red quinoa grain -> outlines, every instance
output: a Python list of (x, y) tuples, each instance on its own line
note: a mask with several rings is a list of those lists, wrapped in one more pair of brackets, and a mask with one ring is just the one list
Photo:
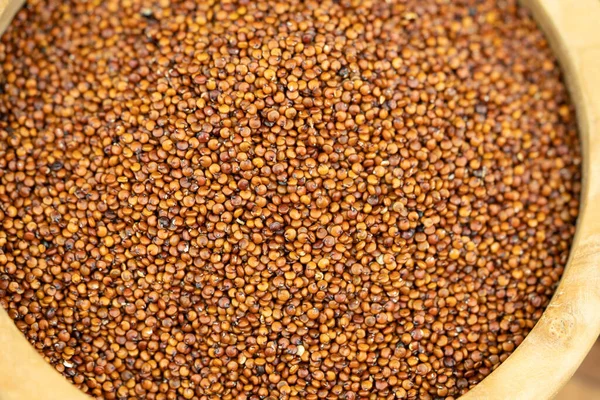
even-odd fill
[(41, 355), (86, 394), (103, 399), (456, 399), (487, 376), (517, 348), (542, 314), (563, 272), (575, 226), (580, 188), (580, 157), (574, 112), (551, 50), (529, 14), (516, 1), (362, 0), (80, 1), (30, 0), (0, 40), (0, 303)]

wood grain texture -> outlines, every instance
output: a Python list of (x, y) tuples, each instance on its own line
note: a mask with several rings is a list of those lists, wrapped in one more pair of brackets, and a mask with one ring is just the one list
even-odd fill
[(600, 332), (600, 0), (522, 0), (523, 4), (529, 7), (550, 41), (561, 63), (577, 111), (584, 158), (583, 173), (584, 181), (579, 222), (569, 261), (561, 282), (549, 306), (536, 326), (514, 353), (495, 371), (466, 395), (464, 400), (547, 399), (553, 398), (562, 386), (566, 384), (585, 357)]
[(10, 23), (16, 13), (21, 7), (25, 0), (0, 0), (0, 34), (4, 32), (7, 27)]
[[(545, 31), (561, 62), (576, 106), (584, 155), (584, 186), (581, 211), (576, 235), (567, 268), (555, 295), (540, 321), (511, 357), (463, 398), (467, 400), (551, 399), (569, 379), (583, 360), (600, 332), (600, 0), (522, 0), (534, 13), (536, 19)], [(0, 309), (0, 400), (25, 400), (29, 399), (50, 400), (82, 400), (87, 398), (64, 379), (42, 359), (17, 329), (4, 311)], [(0, 33), (4, 30), (24, 0), (0, 0)]]
[(588, 355), (571, 380), (561, 390), (555, 398), (555, 400), (595, 400), (600, 399), (600, 341), (597, 341)]

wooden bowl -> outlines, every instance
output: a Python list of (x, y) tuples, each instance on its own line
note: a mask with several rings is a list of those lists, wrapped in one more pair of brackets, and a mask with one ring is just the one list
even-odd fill
[[(600, 333), (600, 0), (522, 0), (523, 4), (532, 10), (535, 18), (545, 32), (560, 62), (577, 111), (583, 154), (583, 188), (579, 221), (569, 260), (561, 281), (551, 302), (538, 323), (524, 341), (504, 363), (467, 394), (463, 399), (529, 399), (536, 400), (552, 398), (571, 377), (586, 355)], [(31, 399), (84, 400), (86, 396), (60, 376), (33, 348), (15, 326), (4, 310), (0, 310), (0, 400), (26, 400)], [(24, 0), (0, 0), (0, 32), (4, 31)]]

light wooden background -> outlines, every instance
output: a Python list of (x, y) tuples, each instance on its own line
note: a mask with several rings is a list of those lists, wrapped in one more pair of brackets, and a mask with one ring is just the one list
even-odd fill
[(555, 400), (596, 400), (600, 399), (600, 341), (598, 341), (581, 366), (571, 380), (559, 393)]

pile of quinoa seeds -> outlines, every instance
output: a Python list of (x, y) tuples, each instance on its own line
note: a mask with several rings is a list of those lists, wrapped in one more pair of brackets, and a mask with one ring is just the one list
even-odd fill
[(512, 0), (146, 0), (30, 0), (0, 40), (0, 302), (20, 330), (46, 360), (84, 392), (98, 399), (457, 399), (500, 365), (520, 344), (542, 314), (562, 274), (574, 230), (580, 190), (580, 157), (574, 111), (550, 48), (528, 12)]

